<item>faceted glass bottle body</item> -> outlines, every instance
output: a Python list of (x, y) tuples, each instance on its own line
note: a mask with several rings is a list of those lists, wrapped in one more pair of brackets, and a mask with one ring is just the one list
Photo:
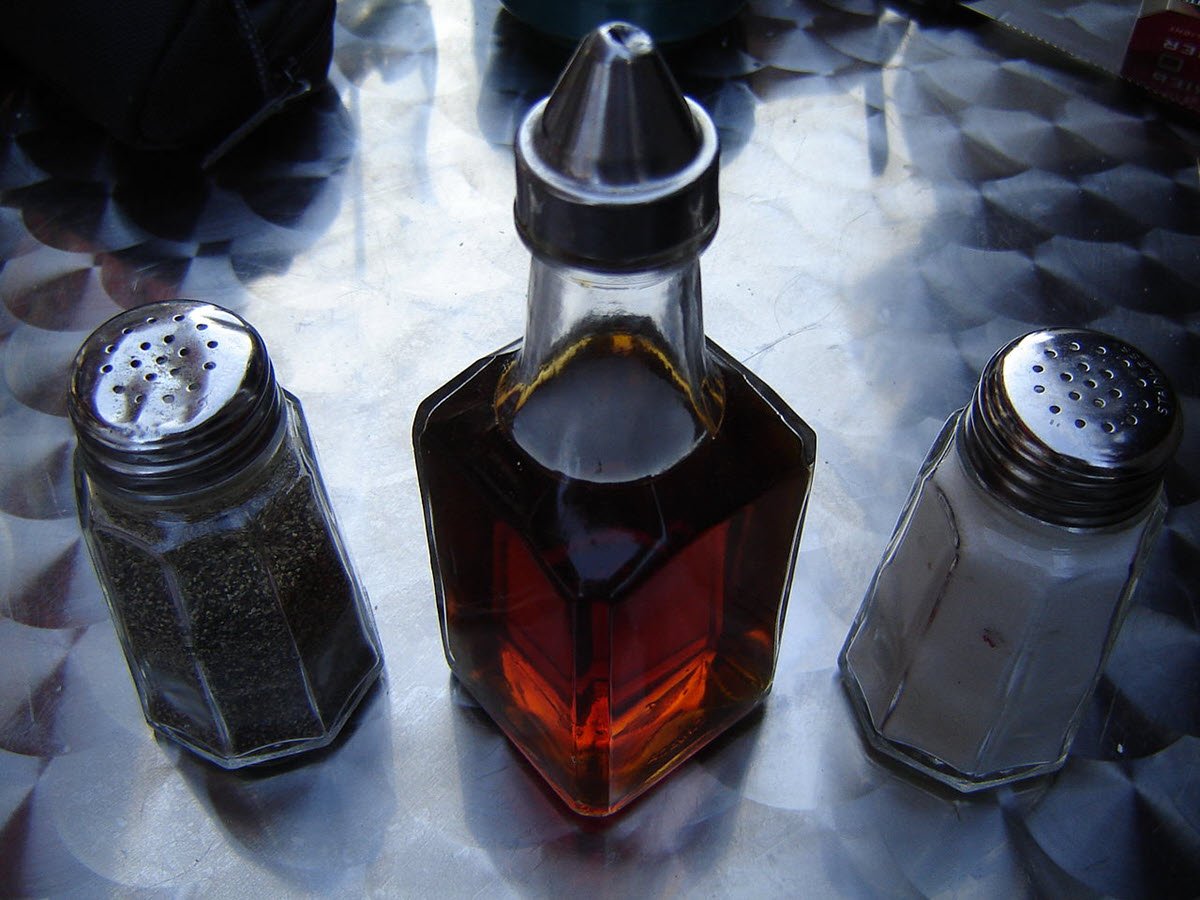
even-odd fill
[(481, 360), (426, 400), (418, 411), (414, 432), (446, 657), (456, 676), (568, 804), (579, 813), (603, 816), (623, 806), (756, 706), (771, 687), (793, 561), (812, 473), (815, 436), (767, 387), (715, 345), (704, 343), (699, 321), (698, 273), (693, 264), (656, 285), (644, 279), (661, 303), (651, 315), (632, 314), (629, 303), (597, 303), (595, 273), (558, 274), (535, 261), (526, 342)]
[(112, 490), (76, 462), (76, 486), (81, 525), (149, 725), (223, 768), (236, 768), (328, 745), (381, 671), (382, 656), (366, 597), (350, 566), (316, 463), (299, 400), (282, 391), (284, 408), (277, 434), (263, 452), (240, 472), (207, 489), (153, 500)]
[(851, 628), (840, 658), (842, 674), (868, 739), (874, 747), (962, 791), (974, 791), (1061, 768), (1126, 611), (1128, 602), (1166, 510), (1161, 492), (1149, 504), (1119, 524), (1090, 528), (1068, 527), (1046, 522), (1012, 508), (981, 484), (964, 451), (960, 412), (950, 419), (926, 459), (892, 539)]

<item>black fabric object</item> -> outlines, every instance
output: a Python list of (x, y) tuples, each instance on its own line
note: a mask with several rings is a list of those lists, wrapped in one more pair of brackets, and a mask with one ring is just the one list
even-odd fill
[(123, 143), (144, 149), (193, 150), (214, 159), (288, 101), (307, 93), (326, 78), (332, 52), (335, 0), (42, 0), (27, 2), (0, 3), (0, 49), (19, 67), (66, 98), (77, 109)]

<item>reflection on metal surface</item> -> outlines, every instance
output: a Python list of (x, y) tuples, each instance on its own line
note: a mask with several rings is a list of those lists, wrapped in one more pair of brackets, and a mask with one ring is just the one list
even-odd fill
[[(7, 86), (0, 105), (0, 558), (0, 591), (0, 892), (26, 894), (122, 892), (138, 887), (217, 893), (562, 894), (571, 891), (815, 895), (1055, 894), (1194, 895), (1200, 892), (1200, 665), (1200, 331), (1199, 134), (1142, 96), (986, 22), (914, 21), (874, 0), (753, 0), (732, 23), (671, 55), (678, 79), (712, 112), (724, 143), (721, 231), (705, 258), (706, 330), (805, 413), (824, 440), (774, 690), (759, 721), (708, 752), (597, 835), (553, 807), (497, 731), (449, 699), (407, 433), (416, 404), (455, 370), (520, 331), (523, 252), (507, 221), (513, 189), (512, 131), (523, 110), (547, 91), (560, 64), (540, 64), (496, 1), (348, 0), (340, 6), (332, 90), (238, 149), (207, 178), (183, 177), (107, 141), (41, 100)], [(124, 307), (184, 293), (241, 311), (268, 339), (282, 381), (303, 397), (335, 507), (378, 618), (390, 679), (322, 760), (261, 783), (194, 768), (148, 735), (76, 531), (67, 465), (73, 445), (61, 402), (69, 358), (88, 331)], [(1010, 338), (1044, 325), (1081, 325), (1114, 334), (1143, 349), (1172, 379), (1189, 425), (1165, 485), (1173, 506), (1065, 769), (1056, 777), (962, 801), (925, 788), (865, 753), (834, 677), (835, 657), (922, 457), (947, 414), (965, 403), (983, 363)], [(319, 845), (319, 823), (330, 814), (363, 840)]]
[(462, 801), (472, 841), (486, 851), (497, 873), (512, 884), (543, 884), (549, 889), (580, 892), (615, 875), (648, 897), (666, 893), (681, 879), (711, 879), (731, 851), (730, 843), (736, 838), (740, 788), (759, 742), (762, 712), (755, 712), (709, 746), (672, 777), (673, 802), (658, 804), (651, 799), (635, 803), (623, 813), (609, 819), (583, 819), (570, 812), (461, 688), (452, 685), (454, 746), (460, 764)]

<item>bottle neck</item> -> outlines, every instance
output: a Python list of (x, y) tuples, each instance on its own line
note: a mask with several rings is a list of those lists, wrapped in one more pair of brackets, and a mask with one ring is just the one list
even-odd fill
[(520, 383), (531, 386), (562, 363), (567, 355), (580, 352), (598, 338), (626, 340), (659, 357), (683, 389), (693, 397), (702, 397), (707, 374), (702, 313), (700, 268), (697, 258), (670, 268), (622, 273), (601, 272), (566, 266), (534, 257), (531, 265), (525, 337), (514, 375)]
[(607, 273), (568, 267), (534, 258), (531, 271), (526, 335), (519, 356), (501, 378), (496, 397), (497, 419), (519, 445), (540, 464), (567, 477), (604, 482), (627, 481), (660, 474), (690, 453), (705, 436), (715, 434), (723, 411), (723, 384), (718, 372), (708, 366), (702, 321), (699, 265), (695, 259), (674, 267), (627, 273)]

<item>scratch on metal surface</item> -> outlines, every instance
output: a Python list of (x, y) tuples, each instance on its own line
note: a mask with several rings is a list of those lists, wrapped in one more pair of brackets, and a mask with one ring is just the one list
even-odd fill
[(833, 310), (829, 310), (822, 316), (814, 321), (801, 326), (773, 340), (739, 360), (743, 365), (747, 364), (752, 360), (766, 353), (791, 338), (803, 333), (815, 330), (832, 315)]

